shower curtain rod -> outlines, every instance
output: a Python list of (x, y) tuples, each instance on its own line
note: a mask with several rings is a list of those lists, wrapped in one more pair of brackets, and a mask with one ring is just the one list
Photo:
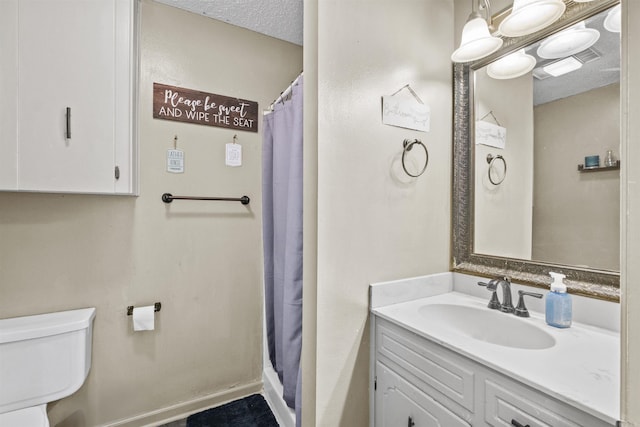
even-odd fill
[(291, 92), (294, 86), (298, 83), (299, 79), (303, 76), (303, 72), (301, 72), (290, 84), (286, 89), (282, 91), (278, 98), (272, 102), (269, 108), (270, 111), (273, 111), (275, 105), (280, 101), (284, 101), (284, 100)]

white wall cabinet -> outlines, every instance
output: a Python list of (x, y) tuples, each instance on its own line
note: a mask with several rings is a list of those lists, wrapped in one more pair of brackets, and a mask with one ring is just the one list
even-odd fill
[(376, 427), (434, 427), (482, 426), (577, 427), (602, 427), (610, 425), (603, 421), (527, 386), (483, 365), (373, 315), (372, 380), (373, 384), (371, 401), (374, 405), (372, 425)]
[(136, 151), (134, 128), (135, 120), (136, 43), (135, 0), (3, 0), (0, 5), (0, 51), (4, 52), (0, 60), (0, 190), (23, 191), (122, 194), (135, 194), (137, 190)]

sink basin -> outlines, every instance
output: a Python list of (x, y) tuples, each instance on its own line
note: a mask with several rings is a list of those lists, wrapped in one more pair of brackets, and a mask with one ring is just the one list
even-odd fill
[(519, 318), (513, 315), (486, 308), (478, 308), (464, 305), (446, 304), (429, 304), (419, 308), (420, 315), (427, 321), (451, 332), (461, 334), (477, 340), (501, 346), (522, 349), (546, 349), (555, 345), (555, 339), (548, 333), (534, 324), (528, 319)]

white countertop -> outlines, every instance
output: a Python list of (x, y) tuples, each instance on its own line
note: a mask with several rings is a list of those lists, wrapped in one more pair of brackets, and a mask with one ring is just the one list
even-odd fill
[(471, 338), (441, 325), (427, 322), (420, 313), (419, 308), (431, 304), (445, 304), (466, 305), (487, 311), (488, 298), (483, 299), (460, 292), (447, 292), (436, 295), (378, 307), (373, 306), (372, 313), (378, 316), (510, 377), (614, 425), (619, 418), (620, 392), (620, 342), (619, 333), (594, 326), (574, 322), (570, 328), (560, 329), (546, 325), (543, 314), (531, 310), (531, 318), (518, 318), (511, 314), (497, 313), (506, 316), (513, 316), (516, 321), (528, 322), (542, 329), (555, 339), (555, 345), (545, 349), (524, 349), (503, 346)]

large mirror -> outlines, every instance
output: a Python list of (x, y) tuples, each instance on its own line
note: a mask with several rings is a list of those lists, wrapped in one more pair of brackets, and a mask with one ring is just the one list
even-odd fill
[[(619, 0), (595, 0), (587, 3), (567, 2), (567, 9), (562, 18), (551, 27), (530, 36), (505, 40), (504, 47), (489, 58), (469, 64), (455, 66), (454, 191), (453, 199), (454, 217), (454, 269), (487, 276), (504, 275), (538, 286), (549, 284), (548, 271), (559, 271), (566, 274), (571, 292), (612, 300), (619, 299), (619, 214), (620, 68), (620, 35), (614, 12)], [(518, 71), (514, 64), (529, 66)]]

